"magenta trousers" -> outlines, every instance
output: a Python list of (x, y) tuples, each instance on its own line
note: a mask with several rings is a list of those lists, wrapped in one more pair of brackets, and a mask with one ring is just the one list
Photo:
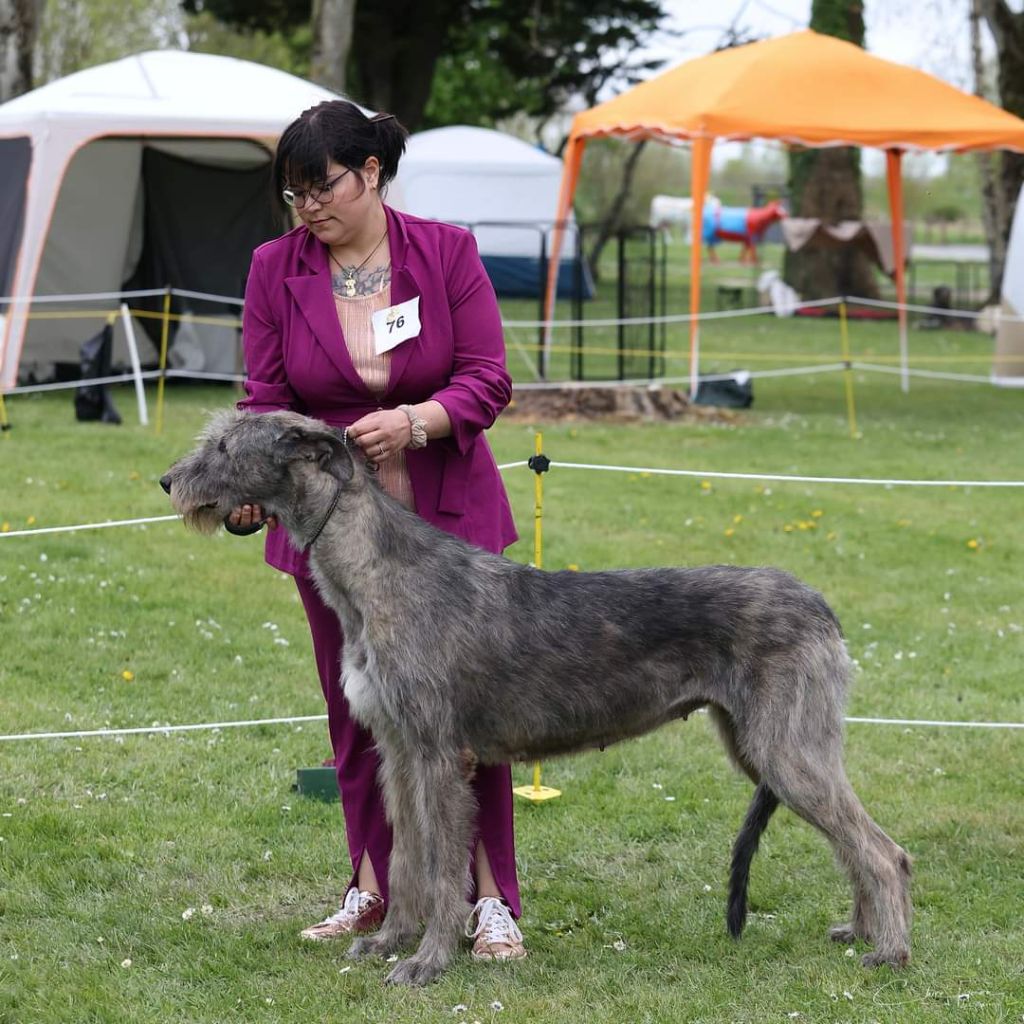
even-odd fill
[[(312, 580), (295, 577), (310, 627), (318, 672), (327, 706), (329, 728), (353, 872), (352, 886), (363, 856), (369, 856), (386, 902), (388, 894), (387, 881), (393, 835), (386, 819), (377, 773), (379, 761), (372, 736), (352, 719), (341, 685), (340, 666), (343, 638), (336, 613), (324, 604)], [(506, 765), (478, 767), (473, 783), (478, 809), (476, 833), (467, 854), (471, 868), (478, 840), (483, 843), (498, 889), (515, 917), (520, 917), (521, 909), (515, 858), (510, 767)]]

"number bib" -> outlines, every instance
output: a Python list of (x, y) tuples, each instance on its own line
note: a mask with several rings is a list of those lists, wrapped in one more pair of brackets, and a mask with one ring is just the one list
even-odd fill
[(420, 333), (419, 303), (421, 298), (417, 296), (409, 300), (374, 313), (372, 317), (375, 351), (379, 355), (392, 349), (405, 340), (415, 337)]

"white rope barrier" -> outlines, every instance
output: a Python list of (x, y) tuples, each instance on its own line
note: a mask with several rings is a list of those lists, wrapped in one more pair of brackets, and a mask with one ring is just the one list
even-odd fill
[[(0, 735), (0, 742), (101, 738), (136, 735), (166, 735), (189, 732), (304, 723), (327, 721), (327, 714), (220, 722), (197, 723), (177, 725), (157, 725), (146, 727), (112, 728), (55, 732), (35, 732)], [(868, 724), (911, 727), (1000, 729), (1018, 730), (1024, 729), (1024, 722), (959, 721), (875, 718), (865, 717), (846, 717), (845, 722), (855, 724)]]
[[(774, 306), (768, 305), (738, 309), (700, 312), (696, 314), (686, 313), (657, 316), (626, 318), (608, 318), (552, 320), (503, 320), (503, 326), (508, 328), (553, 329), (553, 328), (639, 326), (688, 323), (694, 320), (702, 321), (775, 313)], [(832, 297), (818, 300), (811, 300), (799, 303), (797, 308), (813, 308), (834, 306), (846, 301), (841, 297)]]
[[(129, 373), (104, 377), (87, 379), (18, 386), (3, 392), (8, 396), (76, 389), (83, 387), (111, 384), (132, 383), (137, 379), (134, 374)], [(143, 371), (138, 375), (141, 380), (151, 380), (160, 377), (159, 371)]]
[[(845, 300), (852, 304), (897, 310), (903, 309), (909, 312), (925, 313), (944, 317), (977, 319), (982, 315), (981, 311), (964, 310), (906, 303), (901, 304), (890, 300), (878, 300), (858, 297)], [(1024, 316), (1005, 313), (997, 306), (999, 320), (1013, 323), (1024, 322)]]
[[(662, 386), (677, 384), (690, 384), (690, 375), (679, 375), (653, 378), (635, 378), (618, 381), (597, 380), (593, 381), (573, 381), (538, 382), (513, 383), (513, 391), (576, 390), (604, 390), (644, 387), (655, 390)], [(846, 363), (824, 363), (798, 367), (770, 370), (735, 371), (716, 374), (701, 374), (697, 383), (728, 380), (735, 380), (740, 372), (748, 379), (807, 375), (840, 371), (847, 369)]]
[(68, 533), (125, 526), (133, 526), (174, 521), (180, 520), (180, 516), (173, 514), (172, 515), (73, 525), (41, 528), (26, 530), (9, 531), (0, 533), (0, 539), (18, 537)]
[(977, 728), (986, 729), (1009, 729), (1013, 730), (1024, 729), (1024, 723), (1008, 722), (959, 721), (901, 719), (873, 718), (869, 717), (848, 717), (844, 720), (848, 723), (861, 724), (876, 724), (913, 727)]
[(1024, 481), (936, 480), (868, 478), (824, 477), (754, 473), (740, 473), (717, 471), (682, 470), (653, 467), (635, 467), (565, 462), (552, 460), (550, 466), (567, 469), (620, 472), (639, 474), (690, 477), (706, 479), (717, 479), (822, 484), (858, 484), (890, 487), (899, 486), (943, 487), (1019, 488), (1024, 487)]
[(73, 293), (45, 295), (0, 296), (0, 304), (10, 304), (21, 303), (29, 305), (39, 304), (119, 300), (126, 298), (135, 298), (161, 296), (167, 294), (167, 288), (128, 291), (85, 293)]
[(234, 305), (241, 307), (244, 306), (244, 299), (237, 297), (217, 295), (184, 289), (172, 288), (170, 291), (172, 295)]
[(327, 720), (327, 714), (295, 716), (237, 721), (125, 728), (112, 728), (59, 732), (31, 733), (0, 735), (0, 742), (8, 742), (26, 740), (64, 739), (107, 737), (152, 734), (166, 734), (195, 731), (206, 731), (246, 727), (301, 723)]
[(170, 287), (164, 288), (88, 293), (73, 293), (40, 295), (0, 296), (0, 304), (40, 304), (118, 300), (128, 298), (155, 297), (168, 294), (216, 302), (243, 305), (244, 300), (235, 296), (228, 296)]
[[(825, 477), (756, 473), (743, 473), (703, 470), (683, 470), (657, 467), (627, 466), (565, 462), (553, 460), (549, 463), (552, 468), (626, 473), (706, 479), (717, 479), (793, 483), (885, 486), (968, 488), (1023, 488), (1024, 481), (965, 480), (939, 480), (837, 477)], [(153, 517), (12, 531), (0, 533), (0, 540), (8, 538), (76, 532), (80, 531), (175, 521), (181, 519), (177, 514)], [(528, 459), (497, 465), (499, 470), (528, 467)]]
[(889, 367), (876, 364), (854, 362), (850, 365), (855, 370), (901, 376), (907, 375), (919, 378), (945, 380), (970, 383), (977, 383), (992, 384), (992, 376), (975, 375), (954, 373), (946, 371), (934, 371), (918, 369), (903, 369), (899, 367)]

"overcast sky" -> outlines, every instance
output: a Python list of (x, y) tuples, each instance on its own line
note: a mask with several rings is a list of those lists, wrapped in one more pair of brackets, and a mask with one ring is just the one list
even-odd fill
[[(878, 56), (926, 70), (961, 87), (972, 87), (967, 20), (968, 0), (865, 0), (866, 49)], [(811, 0), (663, 0), (663, 6), (670, 14), (669, 27), (682, 32), (681, 38), (655, 40), (651, 52), (667, 59), (670, 65), (712, 51), (722, 35), (723, 28), (734, 22), (748, 33), (761, 37), (777, 36), (809, 26)], [(1024, 0), (1011, 0), (1011, 6), (1019, 9)]]

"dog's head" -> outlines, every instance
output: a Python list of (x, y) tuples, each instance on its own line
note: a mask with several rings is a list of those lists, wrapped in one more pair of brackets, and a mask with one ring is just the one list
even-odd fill
[(309, 484), (311, 477), (327, 473), (343, 484), (353, 477), (354, 463), (342, 432), (316, 420), (291, 412), (264, 413), (224, 412), (216, 414), (204, 429), (194, 450), (173, 464), (159, 482), (188, 527), (204, 533), (213, 533), (236, 506), (258, 503), (266, 514), (284, 517)]

